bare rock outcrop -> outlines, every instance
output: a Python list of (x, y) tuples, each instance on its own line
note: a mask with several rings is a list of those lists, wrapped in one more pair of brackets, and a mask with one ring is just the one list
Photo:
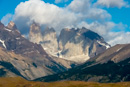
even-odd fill
[[(15, 74), (16, 75), (21, 76), (29, 80), (32, 80), (40, 77), (49, 75), (58, 73), (64, 71), (65, 71), (72, 67), (71, 66), (72, 64), (76, 64), (75, 63), (70, 61), (64, 60), (55, 61), (58, 59), (52, 56), (49, 56), (45, 51), (40, 44), (34, 43), (31, 42), (22, 36), (18, 30), (19, 29), (11, 29), (15, 24), (11, 22), (7, 27), (3, 26), (3, 24), (1, 28), (0, 29), (0, 62), (1, 66), (5, 68), (5, 70), (7, 70)], [(10, 27), (10, 24), (14, 24), (12, 25)], [(8, 65), (10, 66), (5, 66)]]
[[(38, 41), (37, 43), (40, 43), (44, 49), (47, 53), (56, 57), (72, 61), (79, 63), (83, 63), (84, 62), (90, 58), (95, 56), (103, 52), (110, 47), (110, 45), (106, 43), (102, 37), (96, 33), (83, 27), (84, 28), (78, 29), (80, 28), (76, 29), (74, 28), (70, 29), (66, 28), (67, 29), (62, 29), (59, 36), (58, 36), (53, 28), (47, 28), (43, 30), (42, 34), (42, 41)], [(34, 38), (34, 40), (29, 39), (34, 43), (38, 40), (41, 36), (39, 36), (39, 32), (35, 32), (35, 30), (33, 30), (33, 33), (37, 34), (38, 37), (36, 39), (34, 34), (29, 38)], [(30, 32), (32, 32), (32, 28), (31, 27)]]

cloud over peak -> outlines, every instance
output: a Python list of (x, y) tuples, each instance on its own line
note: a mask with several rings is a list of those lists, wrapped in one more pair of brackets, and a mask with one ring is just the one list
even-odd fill
[(62, 28), (67, 27), (77, 27), (79, 23), (85, 20), (94, 21), (101, 21), (112, 18), (111, 17), (111, 15), (104, 10), (99, 8), (95, 8), (90, 5), (92, 5), (90, 1), (91, 0), (73, 0), (68, 6), (61, 8), (53, 4), (45, 3), (44, 1), (38, 0), (32, 0), (24, 2), (23, 2), (19, 4), (15, 10), (14, 20), (19, 27), (19, 29), (23, 29), (21, 22), (23, 22), (25, 27), (26, 24), (26, 28), (28, 26), (34, 21), (40, 24), (41, 25), (45, 25), (50, 27), (54, 27), (57, 31), (60, 31)]
[[(64, 28), (69, 27), (67, 28), (76, 27), (85, 27), (94, 31), (103, 36), (107, 42), (108, 42), (112, 45), (114, 45), (118, 42), (122, 43), (120, 38), (118, 37), (119, 35), (122, 39), (126, 34), (129, 38), (130, 36), (129, 32), (122, 32), (127, 26), (122, 23), (119, 23), (117, 24), (111, 21), (111, 14), (108, 13), (107, 10), (102, 9), (100, 6), (94, 6), (97, 4), (102, 4), (105, 6), (111, 7), (112, 6), (121, 7), (127, 4), (118, 4), (125, 1), (121, 0), (99, 0), (95, 3), (92, 2), (92, 0), (73, 0), (71, 3), (64, 7), (59, 7), (56, 5), (48, 3), (43, 2), (45, 1), (39, 0), (30, 0), (28, 1), (22, 2), (17, 6), (15, 10), (15, 14), (13, 16), (13, 20), (16, 24), (19, 29), (22, 33), (23, 34), (27, 34), (29, 30), (29, 27), (33, 21), (34, 21), (42, 26), (52, 27), (59, 33), (62, 28)], [(117, 28), (119, 32), (114, 32), (113, 29), (114, 29)], [(65, 1), (67, 0), (60, 0), (56, 3), (60, 3), (60, 1)], [(124, 43), (129, 42), (127, 39), (124, 42)], [(8, 16), (7, 15), (4, 19), (8, 18)], [(117, 3), (115, 2), (120, 1)], [(120, 35), (121, 34), (123, 35)]]
[(45, 25), (51, 27), (58, 28), (58, 29), (62, 27), (69, 26), (67, 25), (71, 25), (75, 22), (78, 21), (77, 17), (75, 16), (79, 16), (71, 12), (64, 8), (61, 8), (53, 4), (45, 3), (44, 1), (36, 0), (29, 0), (31, 1), (27, 1), (19, 4), (15, 10), (15, 13), (14, 20), (17, 24), (19, 26), (22, 24), (18, 21), (22, 19), (23, 23), (24, 23), (29, 26), (32, 22), (33, 21), (34, 21), (40, 24), (41, 25)]

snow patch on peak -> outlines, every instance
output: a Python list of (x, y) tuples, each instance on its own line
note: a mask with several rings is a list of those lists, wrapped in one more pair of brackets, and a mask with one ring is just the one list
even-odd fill
[(106, 47), (106, 49), (110, 48), (110, 45), (106, 45), (108, 44), (102, 43), (102, 42), (97, 40), (97, 42), (101, 45)]
[(5, 30), (11, 32), (12, 30), (5, 28)]
[(0, 39), (0, 41), (5, 48), (6, 48), (6, 46), (3, 40)]
[(44, 50), (47, 50), (49, 48), (43, 47)]
[(15, 39), (19, 40), (21, 38), (18, 37)]

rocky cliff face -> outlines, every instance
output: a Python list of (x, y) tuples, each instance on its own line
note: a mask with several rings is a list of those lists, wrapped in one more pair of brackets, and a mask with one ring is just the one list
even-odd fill
[(47, 53), (52, 55), (53, 56), (57, 57), (58, 49), (58, 45), (56, 33), (54, 29), (52, 28), (47, 28), (49, 27), (45, 28), (41, 33), (41, 29), (39, 25), (34, 22), (30, 27), (29, 38), (30, 41), (34, 43), (41, 44), (41, 45), (43, 48)]
[(34, 22), (33, 23), (30, 27), (30, 29), (29, 38), (31, 42), (38, 43), (38, 44), (42, 41), (42, 37), (41, 33), (40, 26)]
[[(16, 28), (15, 30), (16, 26), (14, 23), (10, 22), (8, 26), (6, 27), (2, 24), (0, 24), (0, 63), (1, 61), (0, 65), (6, 69), (4, 70), (7, 70), (17, 75), (19, 75), (29, 80), (31, 80), (39, 77), (48, 75), (53, 74), (64, 71), (71, 67), (74, 63), (66, 60), (60, 59), (57, 61), (56, 62), (57, 58), (50, 56), (45, 52), (41, 45), (34, 43), (31, 42), (22, 36), (18, 30)], [(37, 27), (35, 28), (35, 26), (31, 26), (35, 29), (39, 29)], [(10, 69), (9, 66), (6, 66), (6, 63), (10, 65)], [(12, 70), (13, 69), (15, 70)]]
[(62, 73), (50, 76), (37, 79), (37, 81), (51, 81), (68, 80), (74, 80), (87, 81), (104, 82), (115, 82), (130, 81), (130, 50), (130, 44), (124, 44), (122, 45), (117, 45), (113, 47), (112, 47), (101, 54), (90, 59), (85, 63), (81, 65), (69, 70), (69, 71)]
[(103, 52), (104, 51), (108, 48), (110, 47), (104, 40), (103, 38), (96, 33), (91, 31), (92, 30), (85, 29), (87, 28), (83, 28), (81, 29), (64, 29), (62, 30), (60, 35), (59, 38), (59, 48), (61, 51), (59, 55), (59, 57), (66, 58), (69, 60), (73, 60), (77, 62), (83, 62), (87, 60), (91, 57), (98, 55), (98, 54)]
[(10, 22), (7, 27), (9, 29), (17, 29), (17, 27), (13, 21), (10, 21)]
[[(57, 35), (56, 37), (56, 33), (54, 29), (52, 28), (47, 28), (46, 30), (45, 28), (42, 34), (42, 41), (40, 41), (40, 43), (42, 46), (46, 51), (48, 53), (51, 55), (64, 59), (74, 61), (80, 63), (84, 62), (90, 58), (90, 57), (94, 57), (95, 55), (99, 55), (98, 54), (103, 52), (111, 46), (109, 45), (105, 42), (103, 38), (96, 33), (92, 31), (85, 28), (79, 29), (74, 29), (76, 28), (70, 29), (63, 29), (58, 37)], [(33, 41), (31, 40), (33, 42), (35, 42), (36, 37)], [(32, 37), (35, 37), (35, 35), (33, 36), (32, 34)], [(37, 34), (39, 33), (33, 32)], [(32, 31), (31, 29), (30, 32)]]
[(56, 33), (54, 29), (52, 28), (48, 28), (44, 29), (44, 30), (42, 34), (43, 36), (43, 41), (40, 43), (47, 53), (57, 57), (58, 49), (58, 45)]

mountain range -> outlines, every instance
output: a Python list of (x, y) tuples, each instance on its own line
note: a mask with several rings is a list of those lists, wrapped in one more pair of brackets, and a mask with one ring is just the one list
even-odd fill
[[(0, 62), (1, 68), (2, 76), (9, 76), (19, 75), (29, 80), (35, 79), (39, 77), (48, 75), (56, 73), (61, 72), (68, 70), (68, 69), (73, 67), (76, 63), (71, 61), (66, 60), (54, 57), (53, 58), (50, 54), (49, 56), (42, 47), (41, 45), (34, 43), (31, 42), (23, 36), (21, 35), (16, 26), (13, 22), (11, 22), (7, 25), (9, 26), (4, 26), (1, 22), (0, 25)], [(12, 74), (13, 72), (13, 75)]]
[(86, 81), (104, 82), (106, 83), (109, 82), (115, 82), (130, 81), (130, 50), (130, 44), (126, 44), (122, 45), (117, 45), (113, 47), (110, 48), (104, 52), (90, 59), (83, 64), (80, 65), (76, 67), (65, 72), (49, 76), (37, 79), (35, 80), (38, 81), (54, 81), (69, 80)]
[(99, 54), (103, 52), (107, 49), (110, 48), (110, 45), (106, 43), (102, 37), (96, 33), (92, 31), (87, 29), (84, 27), (80, 29), (80, 28), (75, 29), (77, 28), (67, 29), (69, 28), (62, 29), (59, 35), (57, 35), (56, 31), (52, 28), (48, 28), (48, 27), (44, 29), (44, 30), (40, 28), (40, 26), (36, 23), (34, 21), (30, 28), (29, 36), (29, 40), (34, 43), (41, 44), (43, 48), (47, 53), (56, 57), (57, 57), (68, 60), (73, 61), (78, 63), (82, 63), (89, 59), (90, 57), (94, 57), (94, 56)]
[(63, 81), (68, 80), (85, 81), (106, 82), (115, 82), (130, 81), (130, 44), (119, 44), (112, 47), (107, 43), (105, 41), (102, 36), (84, 27), (80, 28), (72, 28), (70, 29), (66, 28), (62, 29), (60, 33), (58, 35), (54, 28), (51, 28), (47, 27), (43, 29), (40, 25), (34, 22), (30, 25), (29, 38), (27, 38), (23, 35), (21, 35), (21, 34), (14, 22), (11, 21), (7, 26), (3, 25), (0, 21), (0, 77), (15, 77), (20, 76), (28, 80), (39, 81), (43, 81), (47, 82), (54, 81)]

